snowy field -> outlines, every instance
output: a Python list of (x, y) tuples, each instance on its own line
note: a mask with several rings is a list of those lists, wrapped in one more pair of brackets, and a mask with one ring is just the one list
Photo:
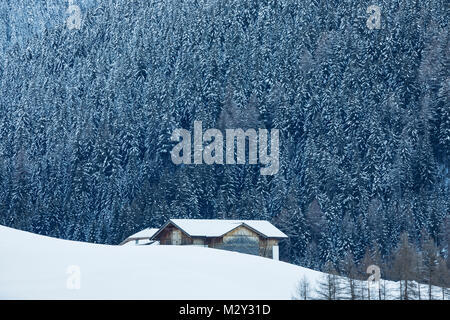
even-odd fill
[[(189, 246), (108, 246), (55, 239), (0, 226), (0, 299), (7, 299), (291, 299), (298, 281), (304, 276), (313, 281), (319, 278), (321, 273), (290, 264), (256, 256), (208, 248)], [(79, 290), (75, 277), (80, 270)]]
[[(306, 277), (311, 287), (310, 293), (314, 298), (316, 289), (323, 278), (323, 273), (283, 262), (255, 256), (221, 250), (192, 246), (131, 246), (116, 246), (92, 244), (51, 238), (0, 226), (0, 299), (206, 299), (290, 299), (297, 294), (297, 287), (300, 280)], [(393, 299), (398, 295), (398, 282), (383, 281)], [(370, 295), (376, 299), (377, 293), (374, 289)], [(439, 296), (439, 289), (435, 287), (437, 299)], [(421, 290), (425, 293), (427, 286), (423, 285)]]

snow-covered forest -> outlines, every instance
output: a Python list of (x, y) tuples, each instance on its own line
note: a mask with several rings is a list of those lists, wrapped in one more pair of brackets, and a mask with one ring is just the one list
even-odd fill
[[(426, 252), (437, 254), (428, 262), (441, 268), (450, 266), (450, 103), (448, 2), (441, 0), (376, 0), (381, 10), (381, 29), (367, 28), (368, 8), (374, 2), (355, 0), (326, 1), (314, 0), (128, 0), (78, 1), (82, 9), (81, 29), (69, 30), (65, 23), (67, 2), (50, 9), (41, 0), (3, 0), (0, 4), (0, 224), (58, 238), (117, 245), (129, 235), (147, 227), (158, 227), (169, 218), (213, 218), (268, 219), (290, 237), (280, 245), (280, 259), (318, 270), (338, 269), (345, 274), (343, 265), (373, 263), (382, 266), (383, 276), (395, 280), (406, 276), (396, 261), (415, 261), (408, 279), (425, 280), (419, 261), (425, 262)], [(280, 170), (276, 176), (261, 176), (256, 165), (174, 165), (170, 158), (171, 134), (175, 128), (192, 129), (194, 121), (202, 121), (205, 128), (276, 128), (280, 130)]]

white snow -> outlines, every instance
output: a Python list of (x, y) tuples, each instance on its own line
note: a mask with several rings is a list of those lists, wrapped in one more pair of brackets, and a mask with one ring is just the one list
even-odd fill
[(159, 242), (146, 239), (137, 239), (135, 240), (131, 240), (126, 242), (122, 242), (120, 245), (128, 246), (137, 245), (158, 245), (159, 243)]
[[(319, 277), (321, 273), (290, 264), (261, 257), (215, 249), (192, 246), (109, 246), (56, 239), (0, 226), (0, 299), (207, 299), (291, 299), (298, 281), (305, 276), (313, 281)], [(69, 289), (66, 283), (73, 284), (72, 277), (67, 271), (80, 270), (80, 289)]]
[[(296, 290), (300, 280), (306, 278), (311, 288), (311, 297), (315, 298), (315, 289), (324, 276), (323, 273), (287, 263), (256, 256), (221, 250), (194, 246), (168, 246), (164, 245), (148, 246), (116, 246), (95, 244), (56, 239), (0, 226), (0, 299), (202, 299), (206, 300), (217, 299), (257, 300), (262, 299), (290, 299), (297, 295)], [(391, 299), (398, 296), (398, 283), (382, 280), (388, 289)], [(433, 288), (436, 298), (440, 299), (439, 288)], [(370, 296), (377, 298), (377, 291), (375, 285)], [(426, 286), (422, 285), (422, 295), (426, 296)], [(79, 290), (76, 276), (79, 270)]]
[(128, 237), (129, 238), (150, 238), (160, 229), (156, 228), (147, 228), (145, 229), (140, 231)]
[(264, 220), (230, 220), (208, 219), (171, 219), (170, 221), (193, 237), (194, 236), (219, 237), (243, 224), (246, 225), (267, 237), (280, 238), (286, 238), (287, 236), (269, 222)]

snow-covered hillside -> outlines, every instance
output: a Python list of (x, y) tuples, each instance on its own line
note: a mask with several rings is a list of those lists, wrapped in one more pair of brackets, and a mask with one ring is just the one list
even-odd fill
[[(313, 299), (318, 297), (317, 290), (323, 282), (326, 274), (287, 263), (256, 256), (215, 249), (193, 246), (161, 246), (157, 245), (141, 246), (112, 246), (70, 241), (52, 238), (0, 226), (0, 299), (202, 299), (206, 300), (215, 299), (291, 299), (299, 296), (298, 286), (301, 280), (306, 279), (310, 287), (309, 296)], [(383, 284), (388, 292), (387, 299), (397, 299), (399, 283), (383, 280)], [(435, 298), (440, 299), (440, 288), (433, 288)], [(371, 296), (377, 300), (377, 288), (372, 286)], [(363, 290), (367, 290), (367, 282), (361, 283)], [(421, 292), (426, 293), (426, 286), (421, 284)], [(340, 278), (345, 287), (346, 278)], [(426, 298), (426, 294), (422, 294), (422, 298)]]
[[(0, 299), (97, 299), (279, 299), (291, 299), (299, 280), (305, 276), (311, 281), (320, 279), (321, 273), (287, 263), (275, 261), (265, 258), (227, 251), (191, 246), (109, 246), (69, 241), (51, 238), (0, 226)], [(80, 274), (80, 288), (76, 290), (76, 282), (72, 281), (79, 268)]]

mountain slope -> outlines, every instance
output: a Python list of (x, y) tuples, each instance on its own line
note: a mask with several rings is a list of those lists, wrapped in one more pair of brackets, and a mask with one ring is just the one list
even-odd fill
[[(118, 246), (100, 245), (56, 239), (37, 235), (0, 226), (0, 299), (94, 299), (98, 298), (107, 299), (290, 299), (294, 293), (297, 282), (304, 276), (313, 281), (319, 279), (321, 273), (297, 266), (260, 257), (213, 249), (190, 246)], [(70, 276), (67, 272), (70, 266), (78, 266), (80, 271), (80, 290), (67, 289), (66, 284)]]

